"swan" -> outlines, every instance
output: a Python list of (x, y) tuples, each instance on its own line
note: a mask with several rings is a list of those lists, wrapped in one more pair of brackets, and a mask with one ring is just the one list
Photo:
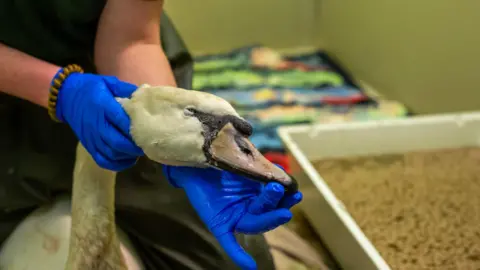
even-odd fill
[[(241, 117), (227, 101), (215, 95), (199, 91), (167, 86), (152, 86), (145, 84), (139, 86), (130, 98), (117, 99), (131, 119), (130, 132), (135, 143), (141, 148), (149, 159), (164, 164), (176, 166), (209, 167), (230, 171), (248, 176), (256, 180), (266, 182), (275, 181), (283, 185), (288, 193), (297, 190), (297, 182), (282, 170), (267, 160), (248, 139), (252, 132), (252, 126)], [(99, 167), (84, 147), (79, 143), (76, 150), (76, 157), (73, 175), (73, 186), (71, 199), (67, 197), (61, 197), (53, 205), (44, 206), (30, 214), (14, 231), (4, 243), (0, 251), (0, 269), (15, 270), (58, 270), (62, 269), (71, 270), (136, 270), (145, 269), (126, 235), (115, 224), (114, 206), (115, 202), (114, 194), (116, 173)]]

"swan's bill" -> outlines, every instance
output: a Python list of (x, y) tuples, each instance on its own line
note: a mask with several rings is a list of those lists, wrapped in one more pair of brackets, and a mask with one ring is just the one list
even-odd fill
[(294, 179), (281, 169), (272, 163), (263, 156), (249, 140), (246, 135), (241, 133), (229, 122), (218, 132), (209, 145), (208, 150), (210, 157), (209, 164), (215, 167), (241, 174), (254, 180), (265, 182), (277, 182), (284, 186), (287, 192), (296, 192), (298, 188), (297, 183)]

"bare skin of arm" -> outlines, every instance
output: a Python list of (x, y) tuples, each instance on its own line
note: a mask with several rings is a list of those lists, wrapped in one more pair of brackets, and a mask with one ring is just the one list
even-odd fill
[(43, 107), (46, 108), (48, 103), (48, 95), (51, 81), (60, 67), (33, 57), (0, 43), (0, 91), (10, 95), (18, 97)]
[(95, 47), (95, 64), (100, 74), (117, 76), (120, 79), (137, 85), (145, 83), (152, 85), (163, 85), (176, 86), (174, 76), (160, 42), (160, 18), (163, 8), (163, 0), (108, 0), (101, 16), (97, 32)]

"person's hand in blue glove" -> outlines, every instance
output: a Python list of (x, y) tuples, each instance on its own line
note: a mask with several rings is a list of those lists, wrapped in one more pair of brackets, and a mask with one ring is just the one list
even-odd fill
[(212, 169), (203, 169), (187, 167), (176, 167), (163, 165), (164, 171), (171, 184), (184, 189), (190, 201), (202, 220), (217, 239), (226, 252), (236, 264), (245, 269), (256, 269), (256, 263), (237, 242), (234, 236), (236, 233), (253, 234), (258, 234), (266, 232), (286, 223), (293, 217), (289, 209), (301, 201), (303, 195), (299, 192), (289, 195), (285, 195), (283, 186), (277, 183), (263, 184), (229, 172)]
[(137, 89), (136, 85), (120, 81), (116, 77), (77, 73), (72, 73), (66, 78), (61, 87), (58, 96), (56, 108), (56, 116), (60, 121), (68, 123), (82, 144), (100, 167), (115, 171), (120, 171), (135, 165), (137, 158), (144, 153), (133, 141), (130, 134), (130, 119), (115, 97), (127, 98)]

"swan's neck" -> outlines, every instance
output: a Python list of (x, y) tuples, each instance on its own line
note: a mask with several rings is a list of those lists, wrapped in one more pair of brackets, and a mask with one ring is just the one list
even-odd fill
[(72, 225), (68, 260), (66, 270), (78, 270), (89, 269), (93, 270), (108, 269), (127, 269), (121, 254), (118, 240), (116, 234), (114, 201), (115, 199), (115, 181), (116, 173), (111, 171), (100, 168), (83, 146), (80, 143), (77, 148), (77, 153), (73, 179), (72, 204)]

